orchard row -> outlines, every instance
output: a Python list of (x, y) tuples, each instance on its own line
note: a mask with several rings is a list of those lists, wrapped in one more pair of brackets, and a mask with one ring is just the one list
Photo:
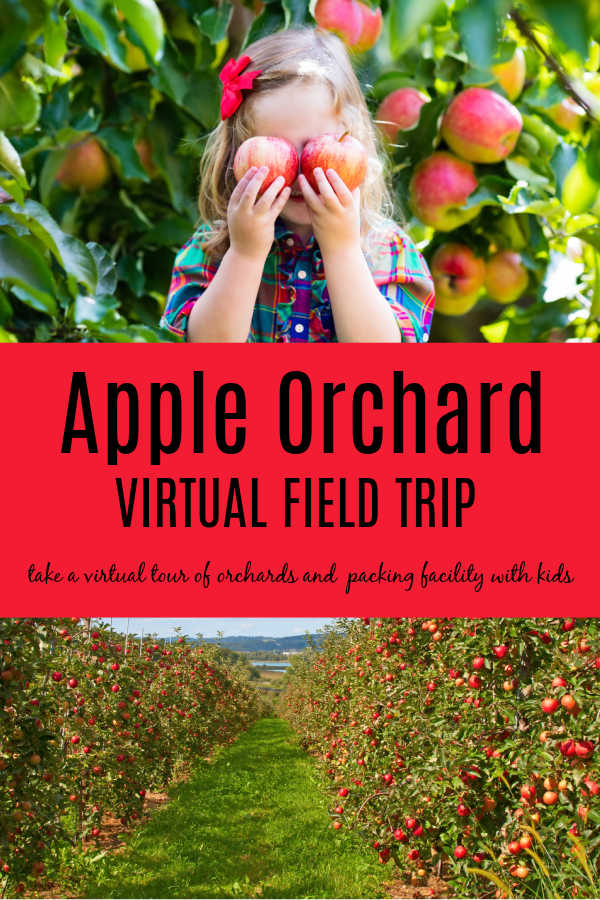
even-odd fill
[(222, 744), (229, 743), (259, 715), (259, 704), (242, 667), (232, 664), (218, 647), (186, 645), (183, 639), (172, 645), (151, 641), (133, 643), (104, 627), (95, 629), (87, 619), (0, 619), (0, 881), (20, 894), (32, 879), (43, 877), (63, 846), (99, 837), (103, 815), (119, 819), (124, 826), (140, 817), (147, 790), (168, 783), (175, 771)]
[(600, 627), (597, 619), (444, 619), (343, 620), (321, 646), (293, 662), (282, 710), (298, 731), (305, 747), (319, 759), (323, 780), (331, 798), (332, 829), (353, 829), (363, 834), (382, 864), (392, 860), (416, 882), (441, 871), (458, 896), (597, 896), (600, 855)]

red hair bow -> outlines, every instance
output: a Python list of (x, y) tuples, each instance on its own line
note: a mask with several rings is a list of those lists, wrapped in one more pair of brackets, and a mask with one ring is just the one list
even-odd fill
[(241, 74), (251, 60), (247, 54), (237, 60), (233, 59), (229, 60), (221, 71), (219, 76), (224, 86), (221, 102), (221, 116), (223, 120), (229, 118), (239, 107), (243, 99), (242, 90), (252, 88), (254, 79), (261, 74), (262, 70), (251, 71)]

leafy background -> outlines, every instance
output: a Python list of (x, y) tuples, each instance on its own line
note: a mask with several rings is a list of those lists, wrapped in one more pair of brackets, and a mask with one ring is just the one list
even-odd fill
[[(217, 122), (220, 96), (218, 73), (225, 61), (259, 36), (299, 23), (313, 23), (314, 1), (284, 0), (213, 2), (209, 0), (1, 0), (0, 15), (0, 341), (171, 341), (172, 336), (158, 328), (175, 253), (198, 225), (196, 198), (199, 163), (207, 135)], [(397, 212), (429, 260), (439, 243), (457, 239), (487, 258), (495, 249), (518, 249), (530, 275), (529, 288), (517, 303), (503, 306), (484, 296), (470, 313), (460, 317), (434, 316), (433, 341), (597, 341), (600, 309), (600, 73), (600, 1), (552, 0), (512, 5), (502, 0), (382, 0), (383, 30), (373, 49), (352, 57), (372, 114), (383, 97), (398, 87), (413, 83), (430, 97), (414, 130), (402, 133), (389, 154)], [(524, 49), (527, 66), (526, 88), (516, 102), (525, 125), (512, 157), (501, 163), (476, 167), (480, 185), (468, 203), (484, 201), (478, 217), (455, 231), (441, 235), (422, 225), (406, 207), (407, 187), (413, 167), (439, 144), (439, 118), (454, 94), (472, 83), (502, 91), (491, 74), (491, 66), (511, 57), (517, 45)], [(67, 185), (74, 166), (71, 147), (84, 141), (86, 169), (100, 168), (99, 182), (86, 188)], [(557, 124), (551, 112), (568, 95), (584, 110), (569, 131)]]

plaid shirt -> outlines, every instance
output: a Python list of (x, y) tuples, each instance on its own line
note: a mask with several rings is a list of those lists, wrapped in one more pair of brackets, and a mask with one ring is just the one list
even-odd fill
[[(275, 226), (275, 239), (266, 261), (252, 317), (248, 342), (337, 341), (320, 250), (313, 236), (306, 245), (278, 219)], [(428, 340), (434, 304), (433, 283), (425, 260), (407, 235), (391, 222), (389, 230), (372, 241), (366, 259), (375, 283), (390, 305), (401, 331), (402, 340), (408, 342), (423, 342)], [(176, 334), (185, 337), (190, 311), (217, 272), (218, 262), (207, 262), (202, 249), (202, 238), (208, 227), (201, 225), (176, 255), (165, 309), (160, 324)]]

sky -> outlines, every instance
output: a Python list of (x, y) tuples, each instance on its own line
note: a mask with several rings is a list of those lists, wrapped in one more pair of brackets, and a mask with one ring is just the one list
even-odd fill
[[(206, 637), (216, 637), (219, 631), (227, 637), (241, 635), (278, 637), (303, 634), (308, 631), (314, 633), (325, 625), (335, 622), (335, 618), (224, 618), (220, 617), (208, 618), (129, 618), (129, 633), (141, 634), (156, 633), (162, 637), (173, 635), (175, 627), (181, 627), (183, 634), (194, 636), (199, 633)], [(112, 622), (113, 628), (124, 633), (127, 629), (127, 618), (104, 618), (104, 622)]]

